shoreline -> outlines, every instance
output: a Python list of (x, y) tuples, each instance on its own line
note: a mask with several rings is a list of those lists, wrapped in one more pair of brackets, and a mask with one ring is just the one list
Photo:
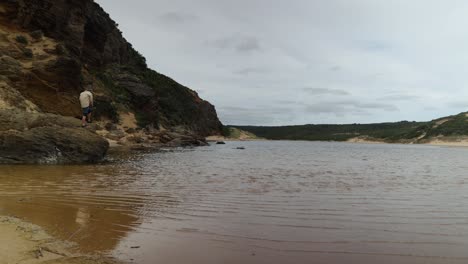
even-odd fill
[(112, 259), (106, 257), (94, 255), (87, 255), (77, 252), (73, 243), (59, 240), (51, 236), (41, 227), (27, 222), (15, 217), (0, 215), (0, 259), (6, 263), (22, 263), (37, 264), (41, 263), (54, 264), (63, 264), (67, 263), (82, 264), (117, 264), (118, 262)]
[(227, 142), (234, 141), (270, 141), (270, 140), (262, 138), (252, 138), (248, 137), (240, 138), (229, 138), (221, 136), (210, 136), (206, 137), (206, 139), (207, 142), (212, 142), (227, 141)]
[(262, 142), (275, 141), (279, 141), (312, 142), (329, 142), (340, 143), (363, 144), (387, 144), (414, 145), (429, 146), (452, 147), (468, 147), (468, 139), (457, 140), (451, 139), (453, 140), (447, 140), (435, 139), (425, 142), (418, 143), (410, 142), (388, 142), (376, 140), (356, 139), (352, 139), (345, 141), (331, 141), (309, 140), (292, 140), (282, 139), (278, 140), (264, 139), (240, 139), (218, 138), (207, 138), (207, 143), (215, 143), (219, 141), (232, 142), (253, 142), (257, 141)]

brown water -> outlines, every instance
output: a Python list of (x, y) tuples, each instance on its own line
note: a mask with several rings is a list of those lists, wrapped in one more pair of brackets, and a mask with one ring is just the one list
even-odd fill
[[(42, 226), (56, 236), (78, 242), (82, 251), (105, 253), (127, 261), (146, 264), (161, 263), (415, 263), (468, 263), (468, 149), (402, 145), (369, 145), (337, 143), (286, 142), (245, 142), (190, 149), (171, 150), (116, 157), (109, 164), (88, 166), (0, 166), (0, 214), (15, 215)], [(246, 150), (232, 149), (242, 145)]]

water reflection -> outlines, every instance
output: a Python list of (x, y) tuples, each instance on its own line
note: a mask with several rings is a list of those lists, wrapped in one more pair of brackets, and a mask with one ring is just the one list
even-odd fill
[[(126, 234), (141, 224), (141, 216), (145, 206), (151, 206), (153, 211), (157, 211), (157, 207), (160, 200), (164, 208), (177, 205), (177, 199), (171, 196), (169, 189), (158, 195), (147, 193), (140, 185), (149, 183), (140, 179), (142, 175), (139, 170), (138, 166), (132, 166), (132, 162), (125, 162), (125, 165), (112, 163), (104, 165), (88, 166), (47, 166), (43, 167), (31, 166), (5, 166), (0, 168), (0, 213), (16, 216), (45, 227), (50, 233), (63, 239), (77, 242), (82, 250), (88, 252), (98, 251), (105, 252), (112, 251)], [(169, 199), (172, 203), (166, 203)]]

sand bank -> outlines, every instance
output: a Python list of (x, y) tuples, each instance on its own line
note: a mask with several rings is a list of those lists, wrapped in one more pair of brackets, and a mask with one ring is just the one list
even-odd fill
[(445, 140), (435, 139), (436, 140), (432, 140), (427, 143), (426, 144), (438, 146), (443, 146), (460, 147), (468, 147), (468, 139), (459, 140), (449, 141)]
[(97, 256), (89, 256), (78, 253), (74, 251), (74, 245), (67, 242), (57, 240), (46, 233), (43, 229), (38, 226), (24, 222), (19, 219), (11, 217), (0, 216), (0, 264), (16, 263), (35, 264), (63, 264), (67, 263), (76, 264), (115, 264), (116, 262), (112, 260)]
[[(419, 142), (395, 142), (398, 144), (409, 144), (428, 145), (436, 146), (459, 147), (468, 147), (468, 138), (462, 137), (444, 137), (442, 138), (435, 138), (427, 141)], [(346, 142), (350, 143), (373, 144), (392, 144), (387, 142), (376, 140), (371, 139), (367, 138), (357, 137), (356, 138), (352, 138), (346, 141)]]
[(386, 143), (384, 141), (372, 140), (366, 138), (356, 137), (348, 140), (345, 142), (351, 143), (355, 143), (372, 144), (382, 144)]

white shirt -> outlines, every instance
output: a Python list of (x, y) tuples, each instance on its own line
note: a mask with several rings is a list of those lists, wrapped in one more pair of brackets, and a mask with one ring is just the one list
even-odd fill
[(93, 104), (93, 96), (91, 92), (89, 91), (85, 91), (81, 93), (79, 98), (80, 102), (82, 108), (86, 108)]

